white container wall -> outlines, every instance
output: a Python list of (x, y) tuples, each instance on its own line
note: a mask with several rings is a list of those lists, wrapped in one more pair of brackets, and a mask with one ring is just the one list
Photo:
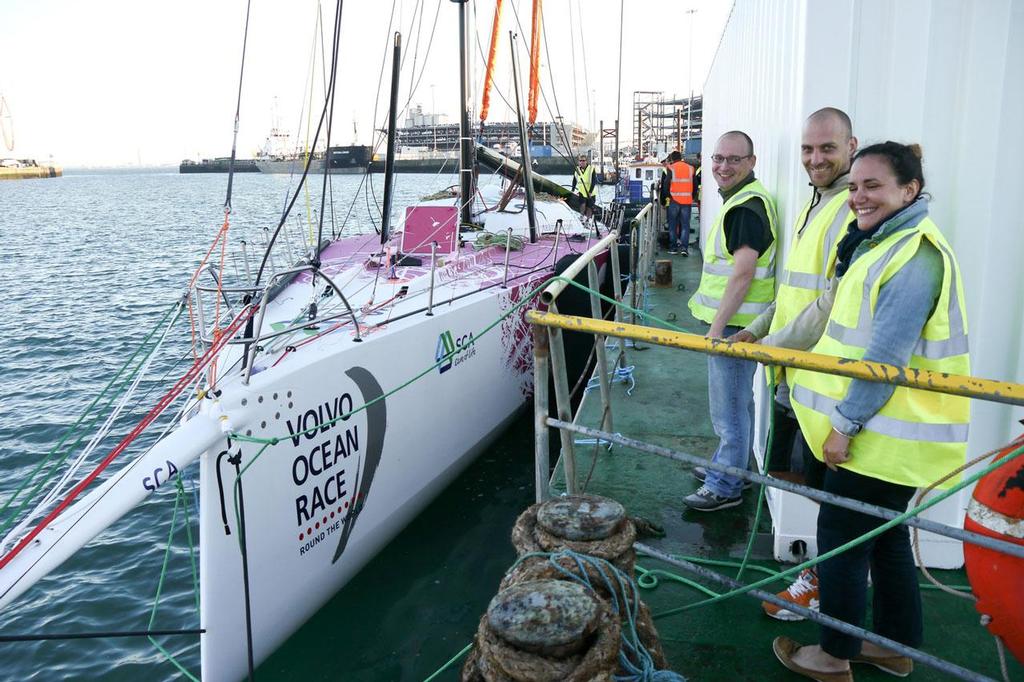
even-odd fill
[[(702, 162), (707, 169), (701, 221), (704, 235), (721, 205), (710, 171), (715, 139), (727, 130), (742, 129), (754, 139), (757, 175), (778, 199), (783, 227), (779, 254), (784, 254), (795, 215), (809, 196), (808, 180), (798, 157), (802, 119), (822, 106), (835, 106), (849, 113), (862, 146), (887, 139), (923, 145), (926, 190), (932, 194), (931, 215), (952, 244), (963, 271), (970, 330), (973, 375), (1024, 383), (1024, 212), (1019, 207), (1024, 111), (1024, 0), (736, 0), (704, 88), (704, 138)], [(1024, 409), (973, 400), (969, 456), (974, 457), (1019, 435)], [(933, 510), (932, 519), (959, 524), (967, 499), (966, 493)]]

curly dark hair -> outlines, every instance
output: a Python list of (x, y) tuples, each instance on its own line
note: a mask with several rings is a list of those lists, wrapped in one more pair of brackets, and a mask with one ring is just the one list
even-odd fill
[(912, 144), (908, 145), (892, 141), (880, 142), (861, 149), (854, 156), (854, 162), (868, 156), (875, 156), (882, 157), (892, 169), (900, 185), (905, 185), (913, 180), (917, 180), (919, 184), (919, 194), (923, 191), (925, 184), (922, 163), (922, 150), (919, 144)]

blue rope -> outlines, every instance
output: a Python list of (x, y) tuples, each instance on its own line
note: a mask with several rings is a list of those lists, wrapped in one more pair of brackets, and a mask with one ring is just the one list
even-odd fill
[[(625, 367), (617, 367), (607, 375), (612, 383), (629, 383), (629, 387), (626, 392), (627, 396), (631, 396), (636, 383), (633, 373), (635, 365), (629, 365)], [(584, 390), (584, 394), (600, 386), (600, 377), (594, 375), (588, 382)]]
[[(640, 600), (635, 583), (623, 571), (604, 559), (568, 550), (563, 550), (556, 553), (533, 553), (522, 556), (517, 563), (530, 556), (546, 556), (555, 569), (567, 578), (588, 588), (594, 590), (587, 571), (588, 564), (600, 576), (607, 592), (612, 596), (611, 605), (616, 616), (625, 615), (619, 618), (623, 624), (619, 654), (619, 665), (626, 675), (616, 675), (615, 679), (620, 682), (686, 682), (684, 677), (670, 670), (656, 670), (650, 655), (640, 642), (636, 626), (636, 621)], [(557, 560), (567, 558), (576, 564), (576, 571), (563, 567)]]

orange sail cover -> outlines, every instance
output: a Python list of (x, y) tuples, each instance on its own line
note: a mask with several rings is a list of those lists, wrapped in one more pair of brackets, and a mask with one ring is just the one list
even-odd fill
[(530, 124), (536, 123), (537, 114), (537, 104), (540, 87), (539, 78), (539, 70), (541, 46), (541, 0), (533, 0), (533, 8), (531, 42), (530, 85), (528, 99), (528, 119)]
[(493, 84), (493, 72), (495, 64), (496, 55), (501, 13), (503, 4), (502, 0), (496, 0), (492, 28), (492, 33), (491, 37), (483, 89), (482, 102), (480, 113), (480, 122), (486, 121), (489, 112), (490, 96), (490, 91)]

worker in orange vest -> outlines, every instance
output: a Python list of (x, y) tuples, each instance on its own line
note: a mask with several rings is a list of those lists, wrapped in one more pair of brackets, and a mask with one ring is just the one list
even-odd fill
[(688, 256), (688, 247), (690, 239), (690, 225), (693, 200), (693, 168), (683, 160), (680, 152), (676, 150), (671, 153), (667, 169), (669, 174), (669, 201), (667, 215), (669, 238), (669, 253)]

